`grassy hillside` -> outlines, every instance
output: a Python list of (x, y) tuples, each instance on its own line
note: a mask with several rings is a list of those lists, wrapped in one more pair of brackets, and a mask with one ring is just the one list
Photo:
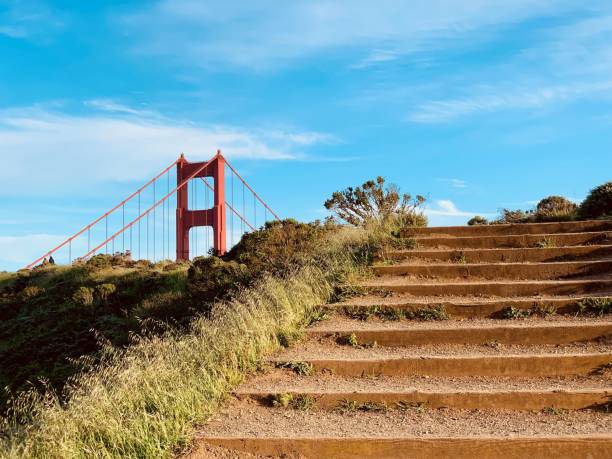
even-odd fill
[[(2, 333), (1, 337), (2, 381), (13, 390), (3, 421), (3, 453), (10, 457), (168, 457), (188, 443), (193, 423), (203, 422), (246, 373), (256, 369), (262, 357), (280, 345), (290, 342), (317, 315), (315, 306), (340, 297), (351, 274), (367, 264), (373, 247), (371, 238), (366, 231), (329, 224), (301, 224), (290, 220), (267, 225), (263, 230), (249, 234), (223, 259), (212, 257), (198, 259), (188, 264), (161, 263), (156, 265), (100, 256), (85, 264), (71, 267), (51, 267), (5, 276), (2, 281)], [(33, 381), (34, 389), (14, 393), (27, 386)], [(34, 382), (42, 377), (50, 383)]]
[[(188, 265), (136, 263), (108, 256), (98, 256), (85, 264), (74, 266), (49, 266), (5, 276), (0, 283), (0, 373), (0, 385), (6, 389), (1, 396), (4, 404), (10, 394), (30, 386), (41, 388), (45, 383), (61, 391), (67, 379), (81, 369), (78, 357), (95, 354), (106, 343), (116, 346), (128, 345), (130, 333), (138, 333), (150, 327), (151, 318), (166, 320), (172, 317), (177, 324), (185, 321), (192, 312), (187, 308), (180, 308), (178, 300), (186, 289)], [(78, 292), (91, 290), (95, 300), (90, 304), (78, 299)], [(104, 288), (110, 292), (106, 295), (100, 294)]]

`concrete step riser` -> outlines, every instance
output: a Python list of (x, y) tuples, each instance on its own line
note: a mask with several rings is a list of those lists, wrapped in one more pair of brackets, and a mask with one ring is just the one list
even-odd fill
[[(612, 399), (612, 389), (608, 390), (562, 391), (542, 391), (450, 392), (424, 392), (420, 391), (402, 392), (372, 392), (364, 393), (354, 392), (338, 393), (299, 391), (290, 393), (306, 395), (315, 400), (315, 409), (335, 409), (345, 402), (370, 403), (384, 404), (391, 408), (398, 406), (421, 405), (425, 408), (434, 409), (443, 408), (496, 410), (500, 409), (522, 411), (541, 410), (549, 407), (571, 410), (602, 407)], [(279, 395), (268, 392), (238, 393), (238, 399), (250, 399), (267, 406)]]
[(528, 327), (506, 326), (483, 328), (429, 329), (394, 330), (390, 329), (382, 330), (357, 330), (329, 331), (311, 330), (307, 331), (308, 336), (314, 338), (343, 337), (354, 333), (359, 344), (376, 344), (386, 346), (405, 346), (435, 344), (454, 344), (463, 345), (474, 344), (479, 345), (494, 342), (502, 344), (522, 344), (526, 345), (549, 344), (561, 344), (592, 341), (605, 337), (612, 337), (612, 324), (589, 324), (569, 326)]
[[(554, 308), (557, 314), (574, 314), (578, 310), (576, 304), (582, 298), (566, 298), (562, 299), (538, 300), (528, 300), (502, 300), (490, 303), (455, 303), (442, 301), (436, 304), (444, 307), (445, 312), (452, 318), (493, 318), (500, 317), (503, 311), (510, 307), (517, 308), (523, 310), (537, 309), (544, 310)], [(397, 309), (406, 312), (415, 312), (428, 306), (429, 305), (410, 303), (408, 302), (404, 304), (385, 305), (383, 308)], [(341, 307), (333, 308), (343, 314), (351, 315), (360, 310), (366, 311), (371, 310), (372, 306), (356, 305), (347, 305)]]
[(416, 228), (405, 230), (403, 233), (407, 235), (416, 235), (420, 236), (433, 235), (447, 235), (456, 237), (471, 236), (511, 235), (530, 234), (574, 233), (581, 232), (608, 231), (612, 231), (612, 221), (585, 221), (581, 222), (571, 222), (501, 225), (492, 225), (472, 226)]
[(455, 262), (461, 260), (467, 263), (511, 263), (568, 261), (592, 259), (612, 256), (612, 245), (606, 246), (595, 246), (558, 247), (550, 248), (530, 248), (510, 249), (440, 250), (391, 251), (384, 254), (383, 259), (399, 261), (403, 260), (420, 259), (438, 262)]
[(612, 354), (583, 354), (585, 355), (503, 356), (452, 357), (421, 357), (393, 359), (345, 360), (308, 360), (317, 371), (329, 371), (338, 376), (366, 376), (370, 375), (399, 376), (427, 375), (432, 376), (495, 376), (528, 377), (554, 376), (588, 374), (598, 368), (612, 362)]
[(608, 459), (612, 445), (612, 437), (522, 437), (479, 437), (430, 437), (419, 438), (349, 438), (278, 438), (230, 437), (204, 438), (199, 441), (220, 447), (268, 457), (291, 457), (349, 459), (359, 458), (370, 459), (430, 458), (443, 459), (509, 459), (540, 458), (571, 459), (579, 458), (600, 459)]
[(596, 261), (592, 262), (571, 262), (524, 264), (467, 264), (431, 265), (401, 265), (379, 266), (373, 267), (376, 275), (396, 275), (419, 276), (438, 278), (466, 278), (470, 277), (488, 279), (528, 279), (535, 280), (558, 279), (606, 273), (612, 272), (612, 261)]
[(499, 236), (467, 237), (420, 237), (416, 239), (418, 248), (486, 249), (501, 248), (537, 248), (539, 244), (547, 243), (558, 247), (591, 244), (596, 245), (609, 244), (610, 240), (610, 232), (605, 233), (582, 233), (539, 235)]
[(381, 291), (386, 291), (425, 296), (476, 296), (487, 295), (505, 297), (542, 295), (569, 295), (593, 293), (610, 291), (612, 287), (612, 281), (591, 281), (587, 282), (575, 281), (555, 282), (546, 282), (520, 283), (522, 282), (508, 283), (499, 282), (491, 283), (450, 283), (428, 284), (378, 285), (371, 285), (367, 287), (374, 293)]

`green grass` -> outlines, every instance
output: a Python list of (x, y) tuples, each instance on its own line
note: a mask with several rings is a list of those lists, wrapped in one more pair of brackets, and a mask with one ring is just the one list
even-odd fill
[[(126, 348), (108, 345), (101, 349), (99, 360), (86, 367), (90, 370), (72, 377), (61, 397), (52, 392), (25, 391), (11, 401), (8, 414), (2, 421), (0, 456), (20, 458), (30, 457), (53, 458), (118, 458), (171, 457), (189, 444), (195, 424), (205, 422), (247, 373), (260, 369), (262, 360), (281, 345), (282, 336), (293, 336), (309, 323), (318, 306), (327, 302), (334, 296), (338, 282), (367, 260), (367, 241), (364, 232), (347, 229), (334, 232), (325, 238), (320, 250), (281, 275), (275, 273), (262, 276), (224, 300), (216, 302), (207, 315), (195, 315), (186, 328), (164, 327), (164, 332), (135, 336)], [(312, 367), (302, 362), (292, 362), (292, 369), (302, 374), (312, 372)], [(58, 271), (57, 275), (86, 278), (86, 272)], [(48, 286), (63, 284), (49, 281)], [(171, 281), (180, 285), (180, 277)]]
[(311, 376), (314, 372), (314, 368), (310, 363), (301, 361), (290, 361), (286, 362), (281, 362), (277, 364), (277, 367), (287, 369), (292, 371), (299, 376)]
[(280, 393), (271, 395), (271, 403), (273, 407), (290, 408), (303, 411), (311, 410), (316, 405), (316, 401), (314, 397), (307, 394)]
[(345, 306), (342, 310), (345, 315), (356, 320), (366, 321), (373, 317), (376, 317), (384, 321), (397, 321), (405, 319), (410, 320), (430, 321), (445, 320), (449, 318), (444, 305), (434, 305), (430, 307), (420, 308), (416, 308), (413, 310), (403, 310), (397, 307), (373, 305), (374, 306)]
[(31, 271), (23, 271), (11, 276), (0, 292), (0, 386), (8, 388), (0, 394), (0, 413), (11, 394), (33, 386), (43, 391), (46, 385), (61, 393), (68, 380), (81, 371), (81, 356), (93, 356), (100, 352), (105, 342), (118, 347), (128, 346), (131, 334), (150, 333), (159, 328), (158, 322), (172, 320), (173, 326), (187, 326), (195, 312), (185, 304), (184, 293), (188, 266), (160, 263), (149, 267), (134, 266), (94, 267), (90, 265), (64, 266), (51, 266)]
[(586, 298), (580, 301), (576, 304), (578, 313), (579, 315), (592, 316), (602, 316), (606, 314), (612, 313), (612, 298), (605, 297), (607, 298)]

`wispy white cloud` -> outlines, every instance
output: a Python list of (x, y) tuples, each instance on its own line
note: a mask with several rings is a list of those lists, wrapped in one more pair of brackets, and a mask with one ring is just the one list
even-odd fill
[(483, 89), (475, 89), (474, 94), (459, 98), (427, 102), (418, 107), (409, 117), (410, 121), (417, 123), (442, 123), (466, 116), (503, 110), (516, 110), (541, 108), (552, 104), (570, 101), (584, 97), (594, 97), (608, 92), (612, 87), (612, 80), (591, 83), (576, 83), (572, 85), (565, 85), (534, 88), (518, 91), (508, 91), (507, 88), (494, 87)]
[(463, 189), (468, 187), (467, 181), (461, 179), (455, 178), (440, 178), (436, 180), (446, 183), (450, 184), (453, 188)]
[(393, 61), (398, 59), (400, 55), (397, 51), (381, 49), (377, 49), (372, 51), (369, 55), (359, 62), (351, 66), (354, 68), (359, 69), (370, 67), (377, 64)]
[(426, 208), (425, 213), (429, 216), (436, 216), (459, 217), (471, 217), (475, 215), (488, 216), (496, 215), (494, 214), (496, 213), (482, 212), (464, 211), (457, 208), (457, 206), (450, 200), (435, 200), (433, 208)]
[(472, 74), (463, 78), (464, 84), (450, 86), (444, 76), (438, 78), (438, 86), (444, 88), (446, 97), (414, 102), (408, 120), (415, 123), (443, 123), (487, 113), (510, 111), (536, 111), (561, 107), (565, 104), (592, 99), (610, 99), (609, 93), (612, 85), (612, 10), (609, 3), (597, 2), (581, 9), (581, 14), (574, 15), (562, 25), (544, 26), (538, 29), (532, 44), (499, 63), (484, 65), (482, 75)]
[(450, 180), (453, 187), (456, 188), (467, 188), (467, 183), (466, 181), (454, 178)]
[(84, 105), (98, 110), (113, 113), (119, 113), (142, 116), (155, 117), (159, 117), (155, 112), (148, 110), (143, 110), (134, 108), (123, 104), (111, 99), (92, 99), (84, 101)]
[(9, 1), (0, 3), (0, 35), (4, 35), (11, 38), (17, 39), (46, 40), (64, 28), (70, 20), (67, 14), (51, 7), (48, 3), (42, 0), (32, 0), (30, 1)]
[(330, 136), (314, 132), (287, 132), (279, 130), (252, 129), (234, 126), (201, 124), (157, 116), (149, 116), (137, 110), (107, 102), (94, 104), (95, 108), (105, 108), (104, 112), (97, 111), (83, 115), (73, 115), (36, 108), (0, 110), (0, 143), (4, 151), (17, 152), (3, 157), (3, 166), (0, 170), (0, 194), (9, 194), (21, 189), (31, 193), (54, 192), (85, 184), (92, 186), (105, 182), (140, 180), (145, 179), (183, 152), (191, 158), (209, 158), (219, 147), (228, 158), (276, 160), (301, 158), (309, 146), (332, 141)]
[[(436, 39), (454, 39), (477, 32), (482, 28), (497, 27), (548, 12), (558, 12), (569, 3), (564, 0), (516, 0), (512, 2), (498, 2), (494, 7), (486, 0), (412, 2), (408, 8), (404, 0), (387, 0), (380, 2), (365, 0), (297, 0), (286, 2), (267, 0), (256, 2), (203, 2), (195, 0), (164, 0), (120, 19), (120, 25), (139, 40), (136, 46), (138, 52), (170, 56), (208, 67), (226, 65), (260, 70), (282, 66), (293, 60), (338, 50), (354, 50), (369, 56), (360, 62), (362, 66), (394, 59), (396, 53), (408, 53), (433, 47)], [(394, 53), (384, 50), (393, 49)]]

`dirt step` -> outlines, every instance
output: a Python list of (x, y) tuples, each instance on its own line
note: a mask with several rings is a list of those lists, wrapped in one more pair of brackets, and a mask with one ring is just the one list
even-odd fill
[(433, 457), (464, 458), (513, 458), (536, 457), (574, 458), (579, 457), (608, 458), (612, 442), (608, 414), (588, 410), (574, 411), (550, 410), (535, 412), (522, 412), (499, 410), (424, 409), (418, 406), (375, 412), (359, 412), (349, 413), (333, 410), (298, 410), (262, 407), (245, 401), (233, 400), (229, 407), (198, 432), (195, 440), (205, 452), (208, 444), (265, 456), (282, 457), (352, 458), (356, 457), (377, 458)]
[(546, 279), (555, 279), (582, 276), (612, 272), (612, 261), (581, 261), (534, 263), (516, 263), (444, 264), (413, 264), (381, 265), (372, 267), (376, 275), (398, 275), (423, 276), (441, 278), (477, 277), (487, 279), (531, 279), (535, 280)]
[[(450, 356), (434, 356), (430, 355), (382, 358), (311, 358), (302, 355), (301, 361), (307, 362), (317, 371), (330, 372), (339, 376), (361, 376), (374, 375), (395, 376), (418, 375), (445, 376), (512, 376), (531, 377), (586, 374), (593, 372), (612, 362), (612, 353), (578, 354), (472, 355)], [(278, 364), (282, 365), (285, 361), (279, 359)]]
[(406, 260), (415, 259), (427, 261), (480, 263), (503, 262), (511, 263), (536, 262), (568, 261), (580, 259), (595, 259), (599, 257), (610, 257), (612, 253), (612, 245), (589, 245), (585, 246), (552, 247), (542, 248), (537, 247), (519, 248), (468, 249), (452, 249), (424, 250), (420, 249), (389, 251), (384, 254), (385, 260)]
[[(286, 457), (350, 459), (359, 458), (393, 459), (398, 458), (436, 458), (471, 459), (475, 458), (486, 459), (521, 459), (527, 457), (541, 458), (572, 459), (581, 457), (593, 459), (608, 459), (612, 441), (612, 436), (585, 437), (568, 435), (540, 437), (436, 438), (405, 437), (383, 438), (364, 437), (360, 438), (280, 437), (267, 438), (249, 437), (202, 437), (199, 441), (203, 456), (194, 455), (189, 457), (193, 459), (201, 457), (214, 458), (208, 451), (207, 444), (231, 450), (260, 455), (256, 457)], [(235, 455), (224, 457), (241, 457)]]
[(506, 281), (458, 282), (430, 282), (410, 281), (406, 279), (390, 277), (385, 279), (381, 277), (361, 284), (371, 292), (383, 295), (394, 292), (422, 296), (441, 296), (446, 295), (463, 296), (489, 295), (502, 297), (548, 295), (576, 295), (608, 291), (612, 289), (612, 279), (609, 278), (578, 280)]
[(609, 243), (612, 236), (611, 231), (603, 232), (563, 233), (552, 234), (520, 235), (483, 236), (467, 237), (449, 237), (439, 236), (423, 237), (419, 236), (415, 238), (418, 247), (428, 247), (464, 249), (467, 248), (508, 248), (537, 247), (544, 244), (557, 247), (566, 246), (572, 246), (590, 244), (600, 245)]
[(492, 325), (475, 325), (468, 323), (453, 321), (445, 327), (415, 327), (408, 324), (395, 324), (365, 323), (357, 324), (353, 321), (340, 321), (336, 320), (315, 328), (307, 329), (307, 335), (314, 339), (332, 337), (342, 339), (347, 336), (354, 335), (358, 343), (362, 345), (376, 343), (383, 346), (404, 346), (430, 344), (484, 344), (492, 342), (503, 344), (560, 344), (591, 341), (604, 337), (612, 337), (612, 322), (589, 323), (585, 322), (535, 322)]
[(436, 392), (412, 390), (394, 392), (386, 391), (350, 391), (346, 392), (330, 390), (316, 391), (292, 390), (278, 392), (271, 388), (267, 391), (241, 391), (236, 394), (240, 399), (251, 399), (264, 406), (273, 406), (273, 401), (281, 399), (287, 394), (291, 394), (294, 400), (302, 400), (313, 404), (312, 408), (325, 409), (340, 409), (345, 408), (358, 410), (360, 405), (366, 407), (370, 404), (372, 409), (380, 409), (386, 407), (419, 406), (430, 408), (476, 409), (485, 410), (497, 409), (523, 411), (543, 410), (547, 408), (572, 410), (589, 408), (605, 410), (612, 399), (612, 387), (600, 390), (594, 389), (585, 389), (562, 391), (554, 390), (507, 390), (485, 391), (434, 391)]
[(548, 391), (565, 392), (576, 390), (610, 391), (612, 387), (612, 367), (601, 372), (585, 375), (563, 376), (528, 378), (524, 377), (490, 377), (474, 376), (456, 377), (408, 376), (343, 377), (326, 373), (317, 373), (307, 376), (300, 376), (290, 369), (280, 368), (271, 369), (265, 373), (260, 373), (250, 378), (238, 388), (238, 393), (263, 392), (290, 393), (323, 392), (366, 393), (418, 391), (423, 392), (445, 392), (452, 393), (469, 391), (485, 392), (534, 391), (544, 392)]
[(482, 298), (456, 298), (452, 300), (436, 297), (427, 299), (397, 296), (389, 298), (371, 297), (358, 298), (345, 303), (325, 306), (333, 311), (353, 317), (381, 316), (386, 317), (393, 316), (393, 310), (404, 312), (414, 312), (433, 307), (442, 307), (447, 315), (452, 318), (470, 318), (501, 317), (504, 311), (511, 307), (522, 310), (545, 310), (554, 311), (558, 314), (576, 314), (578, 303), (589, 298), (594, 301), (608, 299), (608, 296), (554, 297), (532, 297), (498, 298), (494, 299)]
[(569, 233), (604, 231), (612, 231), (612, 220), (607, 221), (597, 220), (589, 221), (567, 222), (534, 223), (532, 224), (514, 224), (492, 225), (468, 226), (442, 227), (428, 227), (407, 229), (403, 232), (408, 236), (413, 235), (418, 235), (422, 236), (431, 235), (466, 236), (505, 235), (538, 234)]

